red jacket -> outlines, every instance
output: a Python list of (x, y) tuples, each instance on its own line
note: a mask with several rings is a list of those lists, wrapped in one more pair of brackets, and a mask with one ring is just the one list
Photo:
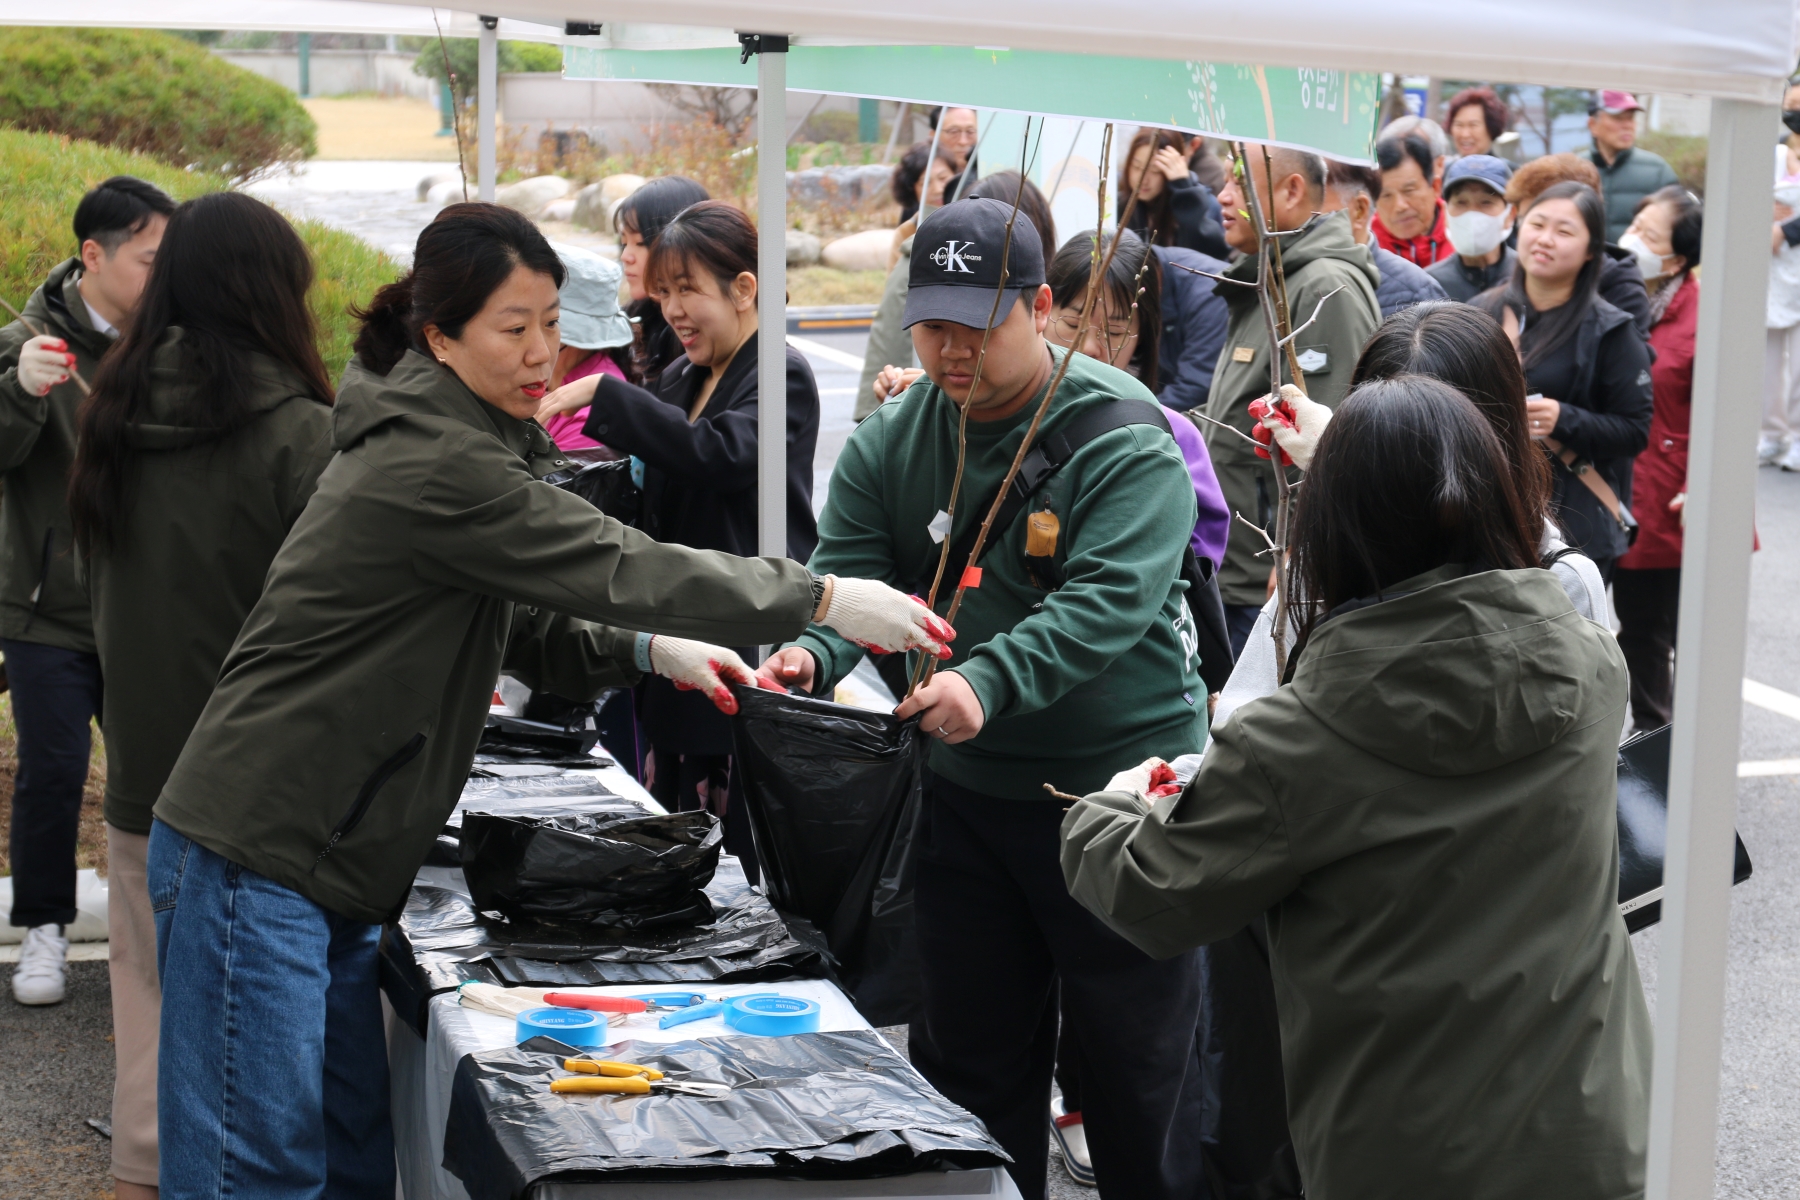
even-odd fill
[(1447, 234), (1445, 206), (1440, 198), (1437, 202), (1434, 224), (1427, 233), (1411, 239), (1399, 239), (1386, 229), (1379, 215), (1375, 215), (1370, 230), (1382, 247), (1422, 268), (1427, 268), (1451, 256), (1455, 252)]
[(1669, 512), (1669, 501), (1686, 490), (1689, 430), (1699, 283), (1689, 274), (1647, 337), (1656, 357), (1652, 367), (1653, 409), (1648, 445), (1635, 461), (1630, 508), (1640, 528), (1633, 547), (1618, 560), (1618, 567), (1630, 569), (1680, 568), (1683, 542), (1679, 513)]

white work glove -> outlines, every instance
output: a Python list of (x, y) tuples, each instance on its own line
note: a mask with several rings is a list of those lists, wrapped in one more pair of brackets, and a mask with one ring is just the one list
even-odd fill
[(648, 655), (651, 671), (670, 680), (680, 690), (702, 690), (721, 712), (733, 716), (739, 709), (729, 684), (739, 683), (753, 687), (768, 686), (781, 690), (778, 685), (762, 683), (749, 666), (731, 649), (702, 642), (657, 635), (649, 640)]
[(21, 348), (17, 369), (19, 384), (29, 395), (42, 397), (54, 387), (68, 381), (76, 359), (62, 339), (48, 336), (37, 336), (26, 341)]
[(1164, 760), (1154, 756), (1138, 765), (1116, 774), (1103, 790), (1110, 792), (1121, 792), (1136, 795), (1147, 809), (1152, 807), (1155, 800), (1180, 790), (1174, 769)]
[(866, 649), (885, 654), (918, 649), (944, 660), (952, 655), (947, 645), (955, 636), (953, 628), (921, 602), (878, 581), (832, 577), (828, 608), (817, 621)]
[(1309, 468), (1319, 440), (1331, 418), (1331, 409), (1311, 400), (1294, 385), (1284, 383), (1278, 403), (1272, 406), (1267, 403), (1267, 396), (1251, 403), (1251, 410), (1294, 464), (1304, 471)]

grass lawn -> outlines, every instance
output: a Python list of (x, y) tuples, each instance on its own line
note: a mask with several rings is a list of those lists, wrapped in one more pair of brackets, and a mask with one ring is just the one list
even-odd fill
[(456, 138), (436, 136), (442, 122), (437, 107), (429, 102), (410, 97), (350, 96), (310, 98), (301, 102), (317, 124), (318, 160), (367, 160), (456, 161)]
[(846, 271), (824, 266), (810, 266), (790, 270), (788, 274), (788, 304), (795, 306), (827, 306), (872, 305), (879, 303), (887, 273), (879, 270), (861, 271)]

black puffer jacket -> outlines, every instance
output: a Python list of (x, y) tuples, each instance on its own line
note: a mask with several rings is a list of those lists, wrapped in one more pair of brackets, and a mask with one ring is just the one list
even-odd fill
[(1371, 242), (1369, 246), (1382, 280), (1377, 290), (1377, 300), (1383, 320), (1406, 307), (1432, 300), (1443, 300), (1448, 298), (1444, 288), (1427, 270)]

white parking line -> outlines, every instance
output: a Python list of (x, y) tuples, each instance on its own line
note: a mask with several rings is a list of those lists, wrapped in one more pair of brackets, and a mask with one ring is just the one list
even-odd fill
[[(833, 364), (861, 372), (865, 363), (862, 358), (813, 339), (790, 334), (786, 337), (788, 344), (810, 357), (816, 357)], [(1800, 705), (1800, 698), (1795, 702)]]
[(1800, 696), (1745, 678), (1742, 687), (1742, 697), (1744, 701), (1795, 720), (1800, 720)]
[(1741, 761), (1738, 765), (1738, 778), (1800, 775), (1800, 759), (1779, 759), (1777, 760)]

